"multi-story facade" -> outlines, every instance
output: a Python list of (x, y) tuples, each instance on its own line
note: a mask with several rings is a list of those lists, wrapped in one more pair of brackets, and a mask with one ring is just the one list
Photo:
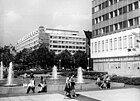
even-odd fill
[(40, 26), (37, 30), (32, 32), (26, 36), (22, 38), (18, 41), (16, 49), (17, 51), (18, 52), (24, 49), (25, 48), (36, 49), (42, 44), (43, 44), (47, 47), (48, 47), (49, 50), (52, 50), (57, 54), (61, 52), (66, 49), (71, 53), (73, 54), (74, 53), (79, 50), (83, 51), (87, 50), (85, 48), (86, 43), (86, 39), (85, 36), (81, 35), (80, 35), (78, 31), (63, 30), (57, 29), (53, 29), (45, 28), (42, 26)]
[(140, 45), (139, 41), (140, 37), (140, 27), (139, 29), (140, 21), (140, 0), (93, 0), (92, 3), (92, 29), (91, 50), (91, 57), (93, 60), (93, 69), (97, 71), (106, 71), (110, 74), (114, 74), (122, 76), (140, 76)]

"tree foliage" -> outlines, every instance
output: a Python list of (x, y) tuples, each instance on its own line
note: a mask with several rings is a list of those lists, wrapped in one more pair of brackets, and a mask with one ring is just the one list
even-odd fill
[(26, 49), (26, 48), (19, 52), (14, 55), (11, 52), (11, 46), (8, 46), (0, 47), (0, 61), (3, 61), (4, 65), (7, 67), (12, 60), (15, 64), (26, 66), (30, 67), (28, 68), (40, 67), (44, 69), (50, 69), (55, 65), (60, 68), (64, 67), (65, 70), (70, 69), (74, 69), (79, 67), (80, 66), (85, 69), (87, 68), (87, 56), (85, 52), (79, 50), (73, 55), (67, 50), (65, 50), (58, 54), (54, 54), (56, 53), (54, 51), (50, 51), (45, 45), (41, 45), (38, 49), (33, 50), (29, 49)]
[(87, 69), (87, 56), (85, 52), (79, 50), (79, 51), (76, 52), (73, 56), (75, 60), (75, 66), (77, 67), (81, 67), (85, 69)]

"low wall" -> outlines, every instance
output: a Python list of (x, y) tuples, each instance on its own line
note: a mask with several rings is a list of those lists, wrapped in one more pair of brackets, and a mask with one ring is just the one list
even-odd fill
[[(16, 87), (0, 87), (0, 94), (19, 94), (26, 93), (27, 87), (18, 86)], [(84, 83), (86, 84), (76, 84), (75, 88), (77, 89), (75, 90), (88, 90), (95, 89), (96, 88), (97, 90), (98, 86), (94, 84), (88, 84)], [(65, 86), (66, 85), (48, 85), (47, 88), (48, 93), (49, 92), (56, 91), (63, 91)], [(122, 83), (111, 83), (111, 87), (113, 88), (122, 87), (126, 86)], [(35, 92), (38, 92), (40, 88), (41, 87), (36, 87), (35, 90)]]

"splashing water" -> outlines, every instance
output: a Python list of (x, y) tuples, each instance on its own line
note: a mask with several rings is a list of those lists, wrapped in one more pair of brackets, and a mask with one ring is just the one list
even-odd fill
[(52, 73), (52, 79), (57, 79), (57, 67), (54, 65)]
[(12, 69), (13, 65), (11, 61), (9, 65), (8, 76), (7, 85), (12, 85), (13, 81), (13, 67)]
[(79, 66), (78, 71), (77, 83), (83, 83), (83, 78), (82, 67), (80, 67)]
[(1, 61), (0, 74), (0, 80), (4, 79), (3, 78), (3, 65), (2, 61)]

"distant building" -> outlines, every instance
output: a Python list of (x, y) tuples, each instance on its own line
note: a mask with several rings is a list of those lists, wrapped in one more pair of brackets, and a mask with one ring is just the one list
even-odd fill
[(122, 76), (140, 76), (140, 45), (139, 41), (140, 37), (140, 27), (139, 29), (140, 21), (140, 0), (93, 0), (92, 3), (92, 31), (91, 48), (91, 57), (93, 60), (93, 70), (100, 71), (106, 71), (110, 74), (114, 74)]
[(74, 53), (79, 50), (83, 51), (87, 50), (85, 49), (86, 41), (85, 36), (81, 35), (80, 35), (78, 31), (65, 30), (55, 29), (44, 28), (43, 26), (40, 26), (38, 30), (32, 32), (26, 36), (25, 36), (18, 41), (17, 44), (16, 48), (17, 52), (18, 52), (24, 49), (25, 48), (29, 48), (33, 50), (39, 48), (40, 45), (42, 44), (46, 46), (49, 50), (52, 50), (57, 54), (61, 52), (66, 49), (71, 53), (73, 54)]

